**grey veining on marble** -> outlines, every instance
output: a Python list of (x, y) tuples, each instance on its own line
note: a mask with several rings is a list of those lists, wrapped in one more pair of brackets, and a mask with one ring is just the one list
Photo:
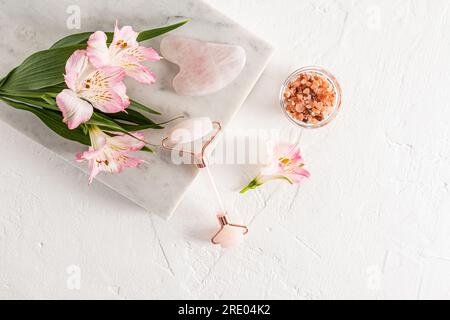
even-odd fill
[[(106, 1), (25, 1), (8, 1), (0, 15), (0, 28), (3, 32), (0, 41), (1, 52), (0, 75), (5, 74), (33, 52), (47, 48), (57, 40), (68, 34), (85, 31), (112, 30), (115, 20), (119, 20), (120, 25), (132, 25), (135, 30), (142, 30), (189, 18), (191, 22), (172, 33), (207, 41), (238, 45), (245, 49), (247, 58), (246, 66), (237, 79), (224, 89), (211, 95), (200, 97), (178, 97), (171, 87), (172, 80), (179, 68), (167, 61), (148, 64), (157, 77), (157, 83), (150, 87), (141, 85), (132, 80), (127, 80), (128, 96), (158, 110), (164, 115), (154, 118), (163, 121), (184, 113), (188, 117), (207, 116), (214, 120), (219, 120), (226, 126), (244, 101), (258, 79), (272, 55), (271, 46), (201, 1), (177, 1), (138, 0), (122, 2)], [(197, 169), (190, 165), (178, 166), (171, 163), (168, 155), (160, 151), (154, 155), (138, 153), (148, 162), (137, 169), (130, 169), (118, 175), (99, 174), (98, 180), (145, 209), (167, 219), (176, 208), (184, 193), (197, 175)], [(82, 170), (87, 171), (85, 163), (79, 164), (75, 162), (74, 155), (85, 147), (79, 144), (65, 140), (52, 132), (33, 115), (23, 111), (14, 110), (1, 102), (0, 107), (0, 119), (60, 156)], [(70, 14), (66, 12), (67, 8), (74, 5), (79, 5), (81, 16), (81, 30), (69, 30), (66, 26), (66, 21)], [(149, 131), (145, 134), (149, 141), (158, 144), (167, 130)], [(145, 45), (159, 50), (160, 37), (146, 42)]]

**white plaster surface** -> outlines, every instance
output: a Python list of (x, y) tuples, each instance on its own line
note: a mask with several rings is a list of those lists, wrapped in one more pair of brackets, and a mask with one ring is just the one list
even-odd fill
[[(450, 90), (450, 22), (449, 1), (404, 0), (376, 1), (334, 1), (208, 0), (210, 4), (264, 38), (278, 48), (273, 60), (229, 128), (283, 128), (289, 125), (279, 109), (277, 98), (279, 86), (292, 69), (307, 65), (321, 65), (332, 71), (340, 81), (344, 94), (344, 109), (335, 122), (322, 130), (305, 132), (302, 138), (303, 152), (313, 178), (298, 187), (276, 181), (242, 197), (236, 191), (259, 170), (252, 166), (213, 166), (212, 170), (232, 212), (250, 226), (250, 233), (242, 246), (229, 251), (211, 246), (207, 240), (217, 223), (209, 210), (215, 203), (202, 172), (169, 222), (153, 216), (98, 183), (86, 188), (85, 175), (8, 126), (0, 126), (0, 259), (0, 298), (101, 298), (122, 299), (145, 298), (177, 298), (370, 299), (411, 299), (450, 298)], [(71, 289), (76, 271), (80, 271), (80, 288)]]

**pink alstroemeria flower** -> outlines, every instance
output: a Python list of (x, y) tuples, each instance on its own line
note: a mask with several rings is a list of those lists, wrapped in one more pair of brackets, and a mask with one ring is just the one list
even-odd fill
[(119, 133), (114, 133), (116, 136), (109, 136), (96, 126), (91, 126), (89, 129), (89, 133), (91, 141), (91, 146), (88, 151), (77, 154), (76, 159), (81, 162), (87, 159), (90, 172), (89, 182), (90, 184), (100, 171), (112, 173), (120, 173), (126, 168), (131, 168), (136, 167), (145, 162), (144, 160), (130, 156), (128, 153), (140, 150), (146, 145), (143, 141), (144, 135), (139, 132), (130, 133), (130, 135)]
[(120, 30), (116, 22), (113, 40), (108, 49), (107, 46), (107, 37), (105, 33), (101, 31), (97, 31), (91, 35), (88, 41), (87, 54), (92, 64), (97, 67), (108, 66), (113, 66), (122, 67), (125, 71), (127, 76), (129, 76), (144, 84), (151, 84), (155, 82), (155, 75), (139, 62), (148, 61), (156, 61), (162, 59), (154, 49), (139, 46), (137, 39), (139, 33), (134, 31), (131, 26), (124, 26)]
[(89, 63), (86, 50), (76, 50), (66, 62), (65, 71), (65, 82), (69, 89), (65, 89), (57, 95), (56, 99), (57, 105), (63, 115), (63, 122), (67, 124), (69, 129), (75, 129), (81, 124), (86, 122), (91, 118), (94, 108), (107, 113), (114, 113), (122, 111), (130, 104), (129, 98), (126, 94), (126, 88), (122, 81), (125, 75), (123, 69), (118, 67), (107, 67), (95, 68)]
[(310, 177), (310, 173), (302, 167), (305, 165), (301, 156), (299, 147), (296, 145), (284, 144), (280, 144), (274, 147), (270, 164), (263, 169), (260, 174), (247, 185), (240, 193), (243, 193), (256, 188), (268, 181), (278, 179), (284, 179), (293, 184), (300, 183), (305, 178)]

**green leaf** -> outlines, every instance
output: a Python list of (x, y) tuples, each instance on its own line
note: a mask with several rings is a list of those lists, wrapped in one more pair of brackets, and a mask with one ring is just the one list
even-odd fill
[(12, 92), (23, 91), (31, 91), (53, 86), (58, 85), (64, 82), (63, 72), (64, 72), (66, 61), (74, 51), (81, 48), (81, 46), (71, 46), (56, 49), (52, 49), (36, 52), (29, 57), (18, 67), (11, 73), (2, 86), (2, 91), (8, 91)]
[(95, 125), (105, 130), (111, 131), (115, 131), (124, 133), (128, 134), (128, 131), (122, 127), (122, 126), (111, 119), (107, 116), (103, 114), (97, 113), (99, 112), (94, 112), (91, 118), (88, 122), (85, 123), (88, 125)]
[[(82, 44), (86, 46), (88, 39), (93, 32), (84, 32), (82, 33), (72, 34), (61, 39), (52, 45), (50, 49), (60, 48), (69, 46), (78, 45)], [(137, 40), (140, 42), (153, 38), (173, 30), (187, 23), (190, 19), (187, 19), (171, 25), (147, 30), (140, 32)], [(104, 32), (107, 36), (107, 42), (111, 44), (113, 37), (113, 32)]]
[(149, 30), (143, 31), (139, 33), (137, 40), (139, 42), (147, 40), (153, 38), (171, 31), (180, 27), (190, 21), (190, 19), (186, 19), (184, 20), (174, 24)]
[(4, 91), (0, 90), (0, 95), (11, 97), (19, 97), (34, 98), (43, 99), (43, 98), (46, 94), (45, 92), (33, 91)]
[(110, 133), (117, 132), (121, 132), (146, 143), (145, 140), (142, 140), (138, 138), (131, 134), (132, 131), (136, 131), (133, 126), (131, 126), (132, 130), (130, 130), (126, 129), (124, 125), (123, 125), (118, 122), (116, 122), (109, 118), (108, 116), (94, 112), (91, 118), (87, 123), (86, 121), (86, 125), (94, 125), (98, 126), (101, 130), (112, 132)]
[(126, 130), (130, 132), (143, 131), (141, 130), (152, 129), (163, 129), (164, 127), (157, 124), (149, 125), (151, 124), (143, 125), (131, 125), (123, 123), (120, 123), (121, 127)]
[(14, 72), (16, 68), (15, 68), (11, 70), (5, 77), (0, 80), (0, 88), (2, 87), (5, 82), (6, 82), (10, 75)]
[(56, 108), (57, 108), (56, 106), (56, 102), (55, 97), (54, 99), (51, 95), (47, 94), (44, 94), (42, 97), (42, 98), (46, 103), (47, 101), (47, 104), (54, 106)]
[(4, 102), (13, 107), (17, 109), (24, 110), (31, 112), (37, 116), (44, 124), (60, 136), (69, 140), (75, 141), (85, 145), (90, 145), (90, 140), (88, 135), (84, 134), (81, 127), (73, 130), (68, 129), (66, 125), (62, 121), (62, 116), (59, 112), (51, 111), (53, 110), (42, 109), (25, 104), (1, 98)]
[(43, 88), (37, 91), (41, 92), (45, 92), (47, 94), (55, 94), (55, 95), (59, 94), (62, 90), (67, 89), (67, 87), (65, 83), (64, 82), (59, 84), (58, 84), (48, 87)]
[(159, 123), (155, 123), (149, 119), (146, 119), (151, 123), (143, 124), (132, 124), (121, 122), (124, 121), (131, 122), (127, 119), (123, 120), (121, 119), (117, 119), (111, 118), (118, 114), (107, 114), (96, 112), (94, 112), (90, 120), (85, 124), (96, 125), (100, 127), (104, 130), (121, 132), (128, 134), (131, 132), (143, 130), (148, 129), (161, 129), (165, 128), (162, 125), (170, 122), (181, 117), (178, 117), (165, 122)]
[(70, 35), (63, 38), (59, 40), (50, 47), (50, 49), (54, 49), (59, 48), (76, 45), (84, 44), (86, 45), (88, 39), (93, 32), (82, 32), (84, 33), (79, 33)]
[(164, 128), (162, 125), (169, 123), (178, 119), (184, 118), (184, 116), (179, 116), (177, 117), (164, 122), (152, 124), (138, 125), (132, 125), (121, 123), (120, 124), (123, 129), (130, 131), (139, 131), (149, 129), (162, 129)]
[(101, 113), (115, 120), (121, 120), (137, 124), (155, 124), (155, 122), (136, 111), (127, 108), (126, 111), (117, 113), (109, 113), (107, 114)]
[(56, 105), (56, 103), (55, 99), (57, 95), (56, 93), (40, 91), (1, 91), (0, 89), (0, 96), (12, 97), (17, 99), (22, 98), (28, 98), (38, 100), (42, 100), (46, 102), (51, 105)]
[[(70, 35), (63, 38), (58, 41), (51, 46), (50, 49), (60, 48), (77, 45), (82, 45), (85, 47), (87, 46), (87, 42), (89, 38), (94, 32), (82, 32), (84, 33), (79, 33)], [(113, 38), (113, 32), (105, 32), (105, 33), (107, 37), (107, 42), (108, 44), (112, 42)]]
[(16, 102), (28, 105), (32, 107), (40, 107), (46, 109), (57, 111), (59, 111), (58, 107), (53, 103), (51, 104), (45, 101), (40, 99), (23, 97), (19, 96), (15, 97), (9, 97), (3, 96), (3, 99), (9, 101)]
[(132, 100), (127, 110), (142, 111), (157, 115), (161, 115), (161, 113), (150, 108), (136, 101)]
[(144, 152), (154, 153), (154, 151), (148, 147), (146, 146), (145, 146), (139, 151), (146, 151)]
[(89, 129), (87, 125), (83, 124), (80, 125), (80, 126), (82, 129), (84, 134), (88, 135), (89, 133)]

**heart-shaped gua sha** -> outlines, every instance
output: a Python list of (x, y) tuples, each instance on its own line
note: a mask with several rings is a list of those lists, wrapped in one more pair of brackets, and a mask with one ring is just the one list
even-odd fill
[(244, 49), (239, 46), (214, 43), (200, 41), (179, 36), (170, 35), (164, 38), (161, 43), (160, 50), (162, 55), (169, 61), (179, 65), (180, 71), (173, 80), (173, 87), (177, 94), (184, 96), (201, 96), (213, 93), (222, 89), (235, 80), (242, 70), (246, 61), (246, 55)]

